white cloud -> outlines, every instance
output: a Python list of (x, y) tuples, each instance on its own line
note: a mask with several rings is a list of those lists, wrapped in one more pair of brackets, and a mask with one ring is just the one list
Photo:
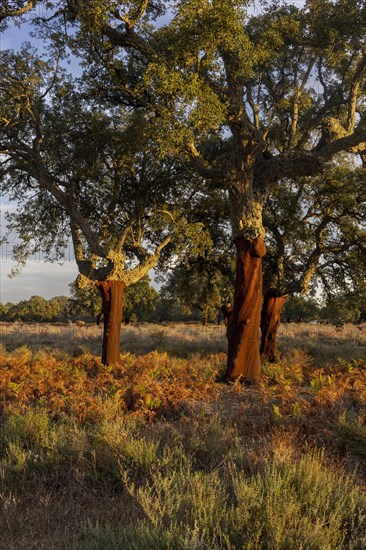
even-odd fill
[(8, 276), (12, 267), (14, 267), (14, 262), (9, 261), (0, 263), (0, 301), (4, 303), (9, 302), (17, 302), (24, 299), (28, 299), (33, 295), (40, 295), (47, 299), (56, 296), (69, 294), (69, 290), (68, 286), (76, 277), (78, 273), (77, 267), (75, 262), (66, 262), (62, 265), (55, 263), (38, 262), (34, 260), (29, 260), (20, 275), (11, 279)]

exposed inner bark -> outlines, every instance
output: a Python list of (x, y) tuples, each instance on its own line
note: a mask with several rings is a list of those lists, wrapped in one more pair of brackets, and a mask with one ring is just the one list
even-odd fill
[(99, 281), (97, 285), (102, 297), (103, 316), (104, 324), (103, 338), (102, 357), (102, 363), (108, 365), (116, 363), (120, 363), (120, 338), (121, 324), (123, 316), (123, 292), (125, 288), (125, 284), (119, 281), (109, 280)]
[(261, 236), (254, 239), (248, 239), (240, 237), (235, 240), (237, 251), (236, 277), (233, 309), (227, 325), (228, 351), (227, 369), (223, 379), (234, 380), (240, 377), (244, 380), (253, 382), (259, 379), (261, 374), (260, 357), (260, 320), (262, 300), (262, 257), (265, 253), (265, 245)]
[(280, 317), (282, 309), (286, 299), (286, 295), (279, 296), (271, 290), (265, 293), (262, 309), (261, 320), (261, 345), (260, 350), (262, 357), (271, 362), (275, 362), (277, 359), (277, 345), (276, 341), (278, 329), (280, 324)]

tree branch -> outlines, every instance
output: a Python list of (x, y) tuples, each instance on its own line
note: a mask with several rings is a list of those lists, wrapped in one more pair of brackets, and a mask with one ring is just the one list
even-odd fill
[(121, 280), (128, 286), (135, 283), (148, 273), (151, 269), (155, 267), (160, 257), (161, 251), (170, 243), (172, 239), (172, 235), (168, 235), (156, 248), (153, 254), (148, 254), (145, 259), (138, 264), (135, 268), (123, 272)]
[(297, 153), (284, 157), (279, 155), (268, 159), (258, 158), (255, 168), (255, 185), (259, 187), (266, 184), (269, 189), (272, 184), (276, 183), (283, 178), (295, 178), (301, 176), (312, 176), (322, 172), (326, 162), (331, 160), (336, 154), (342, 151), (350, 151), (362, 143), (366, 142), (366, 132), (365, 123), (366, 115), (361, 120), (357, 128), (351, 135), (347, 135), (324, 145), (319, 149), (315, 148), (309, 152)]
[(348, 114), (347, 127), (348, 133), (352, 132), (355, 124), (357, 100), (359, 89), (360, 81), (363, 73), (366, 67), (366, 51), (363, 51), (362, 57), (357, 67), (353, 78), (350, 92), (349, 96), (348, 107)]
[(148, 60), (153, 61), (157, 61), (159, 58), (159, 56), (155, 49), (142, 38), (134, 32), (132, 28), (128, 28), (124, 33), (108, 25), (103, 31), (105, 35), (114, 46), (125, 47), (131, 47), (137, 50), (142, 53), (146, 56)]
[(21, 8), (15, 9), (9, 9), (3, 8), (0, 12), (0, 22), (1, 22), (7, 18), (9, 18), (19, 16), (24, 14), (32, 9), (37, 4), (37, 0), (30, 0), (26, 5)]

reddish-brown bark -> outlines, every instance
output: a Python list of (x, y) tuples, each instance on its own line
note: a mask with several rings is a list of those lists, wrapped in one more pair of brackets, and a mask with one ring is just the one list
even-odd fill
[(277, 359), (277, 345), (276, 341), (278, 329), (280, 324), (280, 317), (282, 309), (286, 299), (286, 296), (279, 296), (275, 293), (271, 291), (265, 292), (262, 309), (261, 320), (261, 346), (260, 351), (263, 358), (271, 362), (275, 362)]
[(258, 380), (261, 375), (260, 355), (259, 351), (260, 343), (260, 320), (262, 300), (262, 258), (266, 250), (263, 238), (249, 239), (242, 237), (236, 239), (237, 256), (236, 275), (233, 309), (227, 326), (228, 352), (227, 369), (223, 379), (230, 380), (240, 379), (252, 382)]
[(108, 365), (116, 363), (120, 363), (120, 338), (121, 324), (123, 316), (123, 292), (126, 286), (122, 282), (111, 280), (99, 281), (97, 285), (102, 297), (103, 316), (104, 324), (103, 338), (102, 357), (102, 363)]

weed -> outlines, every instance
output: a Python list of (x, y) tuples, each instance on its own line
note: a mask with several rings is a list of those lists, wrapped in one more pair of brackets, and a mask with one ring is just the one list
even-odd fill
[(348, 418), (345, 411), (340, 417), (338, 423), (336, 427), (338, 433), (342, 438), (348, 447), (349, 446), (352, 450), (352, 451), (359, 455), (359, 456), (366, 457), (366, 426), (364, 422), (364, 418), (358, 418), (354, 420)]
[(311, 380), (310, 381), (310, 385), (313, 391), (317, 392), (321, 390), (324, 387), (331, 387), (334, 383), (334, 378), (330, 375), (323, 374), (319, 374), (319, 375)]

